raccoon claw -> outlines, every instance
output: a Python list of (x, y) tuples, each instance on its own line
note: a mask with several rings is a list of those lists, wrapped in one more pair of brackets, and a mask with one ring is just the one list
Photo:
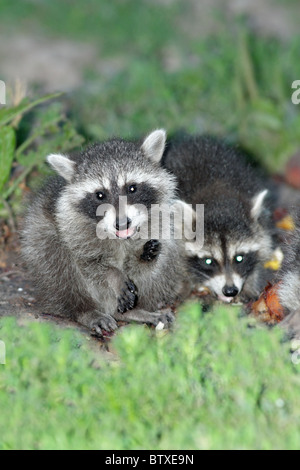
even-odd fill
[(130, 281), (129, 281), (125, 283), (126, 287), (122, 290), (122, 293), (118, 300), (118, 312), (120, 313), (124, 313), (129, 310), (131, 310), (136, 306), (137, 298), (137, 293), (136, 286)]
[(90, 320), (91, 321), (85, 322), (87, 321), (82, 321), (81, 323), (86, 325), (87, 326), (98, 336), (103, 336), (103, 330), (109, 333), (112, 332), (117, 329), (117, 323), (114, 318), (110, 315), (106, 314), (99, 314), (99, 316)]
[(91, 329), (99, 336), (103, 336), (103, 330), (108, 331), (106, 332), (110, 333), (117, 329), (118, 326), (116, 320), (112, 317), (108, 316), (108, 318), (104, 317), (98, 320), (99, 321), (95, 320), (91, 325)]
[(154, 326), (156, 326), (160, 323), (162, 323), (164, 325), (164, 329), (166, 329), (170, 328), (175, 319), (175, 317), (173, 313), (169, 310), (168, 310), (164, 312), (163, 311), (158, 315)]
[(141, 260), (149, 262), (152, 261), (157, 258), (161, 250), (161, 243), (157, 240), (149, 240), (149, 241), (145, 243), (142, 255), (141, 256)]

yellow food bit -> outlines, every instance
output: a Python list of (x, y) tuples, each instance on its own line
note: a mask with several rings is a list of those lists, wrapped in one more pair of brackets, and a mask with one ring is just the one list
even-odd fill
[(281, 266), (279, 261), (277, 260), (271, 260), (267, 262), (264, 265), (264, 266), (266, 269), (270, 269), (276, 271), (280, 269), (280, 265)]
[(288, 231), (294, 231), (295, 229), (295, 224), (293, 219), (291, 215), (287, 215), (287, 216), (283, 218), (283, 219), (276, 223), (276, 226), (281, 229)]
[(283, 254), (281, 249), (279, 248), (277, 248), (274, 252), (272, 258), (264, 264), (264, 268), (269, 269), (276, 271), (277, 271), (280, 269), (283, 259)]

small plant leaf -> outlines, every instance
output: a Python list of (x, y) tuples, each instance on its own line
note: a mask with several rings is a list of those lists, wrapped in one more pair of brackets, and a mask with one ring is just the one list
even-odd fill
[(7, 126), (3, 126), (5, 127), (0, 128), (0, 193), (4, 185), (8, 179), (10, 175), (11, 170), (11, 166), (14, 158), (14, 153), (16, 142), (16, 137), (13, 128)]
[(61, 93), (53, 93), (55, 94), (50, 94), (31, 102), (26, 99), (22, 101), (19, 105), (11, 108), (4, 108), (0, 110), (0, 127), (10, 122), (18, 116), (23, 114), (31, 109), (36, 106), (61, 95)]

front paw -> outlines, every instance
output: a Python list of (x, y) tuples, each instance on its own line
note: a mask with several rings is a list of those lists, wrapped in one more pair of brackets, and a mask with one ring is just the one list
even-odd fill
[(141, 257), (141, 260), (149, 262), (155, 260), (158, 256), (161, 250), (161, 243), (157, 240), (149, 240), (149, 241), (145, 243)]
[(129, 310), (131, 310), (136, 306), (137, 300), (137, 291), (136, 287), (133, 283), (132, 281), (126, 281), (125, 286), (122, 291), (121, 295), (118, 299), (118, 312), (123, 313)]
[(88, 327), (92, 332), (94, 334), (101, 337), (105, 335), (103, 332), (110, 333), (117, 329), (118, 326), (116, 321), (111, 315), (97, 312), (98, 311), (92, 311), (94, 312), (89, 312), (82, 314), (78, 320), (83, 325)]
[(173, 313), (170, 309), (165, 309), (160, 312), (155, 320), (155, 322), (153, 323), (155, 327), (160, 327), (157, 329), (167, 329), (171, 328), (172, 325), (175, 320), (175, 317)]

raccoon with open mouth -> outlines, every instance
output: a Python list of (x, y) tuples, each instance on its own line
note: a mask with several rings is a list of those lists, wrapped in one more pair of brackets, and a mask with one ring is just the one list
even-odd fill
[(92, 146), (74, 157), (54, 154), (48, 156), (48, 162), (58, 174), (47, 183), (35, 198), (26, 215), (22, 232), (22, 250), (25, 261), (38, 289), (40, 296), (47, 310), (73, 319), (102, 335), (102, 330), (113, 331), (117, 326), (116, 320), (144, 322), (156, 325), (161, 321), (166, 326), (174, 320), (171, 311), (161, 311), (162, 307), (172, 305), (180, 296), (186, 281), (182, 262), (183, 242), (171, 236), (156, 240), (147, 235), (145, 239), (138, 236), (139, 232), (151, 220), (151, 205), (164, 205), (170, 208), (175, 200), (175, 179), (169, 172), (161, 167), (160, 162), (165, 147), (166, 133), (162, 128), (153, 132), (140, 144), (119, 139), (114, 139)]
[(179, 198), (195, 210), (196, 204), (204, 204), (204, 245), (188, 240), (186, 248), (189, 270), (198, 288), (209, 293), (211, 297), (227, 303), (234, 302), (247, 302), (256, 299), (266, 283), (271, 271), (264, 268), (264, 264), (271, 258), (276, 247), (276, 239), (272, 216), (276, 198), (272, 186), (264, 181), (237, 151), (220, 141), (210, 137), (197, 137), (185, 136), (180, 139), (175, 139), (168, 144), (163, 160), (163, 166), (174, 174), (178, 182)]

